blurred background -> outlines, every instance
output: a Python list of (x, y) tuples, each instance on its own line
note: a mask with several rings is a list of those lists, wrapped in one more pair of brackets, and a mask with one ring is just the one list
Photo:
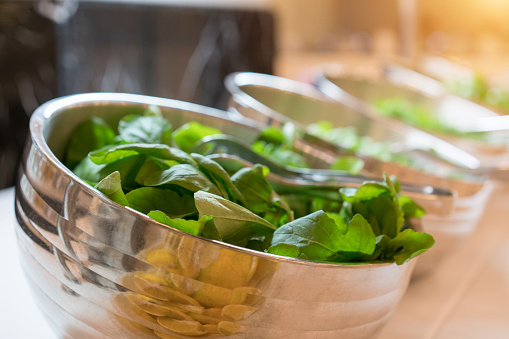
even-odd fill
[(29, 117), (38, 106), (54, 97), (85, 92), (127, 92), (172, 98), (224, 109), (228, 96), (223, 85), (224, 76), (234, 71), (251, 71), (278, 75), (305, 81), (313, 67), (322, 62), (341, 61), (361, 69), (385, 59), (403, 59), (411, 62), (425, 56), (441, 56), (472, 68), (489, 76), (509, 77), (509, 65), (507, 61), (509, 29), (505, 14), (509, 12), (509, 2), (504, 0), (446, 0), (313, 0), (216, 0), (81, 0), (1, 0), (0, 5), (0, 189), (14, 185), (17, 165), (27, 134)]

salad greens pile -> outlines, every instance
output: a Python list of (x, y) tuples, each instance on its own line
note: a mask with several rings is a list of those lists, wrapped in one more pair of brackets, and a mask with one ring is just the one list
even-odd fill
[[(63, 161), (73, 172), (115, 202), (136, 210), (159, 222), (188, 233), (278, 255), (310, 260), (343, 263), (395, 262), (402, 264), (433, 246), (435, 241), (429, 234), (413, 231), (408, 219), (421, 217), (425, 211), (408, 197), (400, 196), (398, 181), (387, 176), (384, 182), (366, 182), (359, 188), (341, 188), (337, 193), (337, 199), (317, 198), (315, 192), (305, 192), (292, 196), (281, 196), (275, 192), (267, 179), (268, 169), (260, 165), (243, 168), (234, 173), (227, 173), (218, 163), (203, 155), (189, 152), (195, 143), (205, 136), (220, 133), (217, 129), (192, 122), (175, 129), (161, 114), (157, 107), (150, 107), (141, 115), (125, 115), (114, 128), (98, 117), (87, 119), (76, 128), (69, 141)], [(281, 144), (286, 141), (278, 139), (278, 132), (264, 131), (258, 141), (275, 140)], [(295, 219), (294, 211), (303, 216)]]
[[(262, 130), (258, 137), (251, 146), (254, 151), (269, 158), (280, 165), (301, 168), (310, 168), (308, 160), (294, 149), (294, 141), (299, 133), (291, 122), (286, 122), (281, 129), (273, 126), (269, 126)], [(333, 170), (343, 171), (356, 176), (361, 171), (364, 166), (364, 161), (357, 156), (343, 155), (337, 157), (330, 167)]]
[(402, 166), (406, 166), (416, 168), (420, 168), (411, 158), (404, 154), (398, 154), (391, 151), (390, 144), (391, 143), (379, 142), (374, 141), (371, 137), (359, 135), (355, 127), (351, 126), (347, 127), (339, 127), (335, 128), (329, 121), (321, 121), (307, 126), (307, 131), (309, 134), (323, 139), (345, 149), (350, 150), (360, 155), (372, 157), (385, 162), (393, 162)]
[(388, 98), (386, 99), (381, 99), (374, 103), (379, 112), (386, 116), (400, 120), (410, 125), (423, 129), (435, 132), (456, 135), (462, 135), (462, 132), (442, 123), (437, 116), (425, 108), (421, 106), (400, 98)]
[(444, 80), (444, 86), (452, 93), (468, 99), (489, 105), (502, 112), (509, 113), (509, 90), (502, 86), (494, 86), (490, 85), (486, 78), (479, 74), (474, 74), (470, 79), (458, 79), (456, 78)]

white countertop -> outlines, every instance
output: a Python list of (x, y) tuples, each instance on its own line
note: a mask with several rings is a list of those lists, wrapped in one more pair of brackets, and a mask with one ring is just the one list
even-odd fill
[[(474, 235), (470, 237), (458, 251), (446, 260), (431, 274), (412, 281), (394, 316), (380, 335), (380, 339), (496, 339), (509, 338), (509, 260), (509, 222), (507, 201), (509, 197), (509, 185), (498, 184), (492, 196), (483, 218)], [(4, 259), (3, 266), (8, 274), (0, 282), (1, 295), (0, 300), (0, 338), (17, 339), (37, 338), (48, 339), (55, 338), (32, 299), (19, 262), (14, 230), (15, 221), (14, 210), (14, 190), (0, 190), (0, 258)]]
[(11, 339), (52, 339), (56, 338), (37, 307), (33, 299), (20, 264), (14, 229), (16, 224), (14, 209), (14, 188), (0, 190), (0, 257), (4, 273), (0, 281), (0, 338)]

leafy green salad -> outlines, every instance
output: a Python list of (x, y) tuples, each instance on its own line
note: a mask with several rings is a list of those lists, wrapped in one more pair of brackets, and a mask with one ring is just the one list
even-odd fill
[[(269, 126), (262, 130), (257, 139), (253, 142), (251, 146), (254, 151), (269, 158), (280, 165), (301, 168), (311, 168), (307, 159), (294, 149), (294, 142), (301, 131), (297, 131), (292, 123), (285, 123), (281, 129), (273, 126)], [(358, 157), (351, 155), (344, 155), (336, 157), (328, 169), (343, 171), (353, 175), (359, 174), (364, 166), (364, 161)]]
[[(163, 224), (191, 234), (278, 255), (315, 261), (352, 264), (386, 262), (404, 263), (433, 246), (435, 240), (428, 234), (414, 231), (409, 220), (425, 215), (423, 209), (407, 197), (400, 194), (397, 179), (386, 177), (383, 182), (367, 182), (358, 188), (340, 188), (332, 198), (309, 189), (301, 194), (281, 195), (275, 192), (267, 179), (268, 169), (260, 165), (243, 168), (234, 173), (229, 173), (218, 163), (206, 156), (190, 152), (197, 141), (208, 135), (222, 133), (215, 129), (192, 121), (175, 129), (156, 107), (150, 107), (141, 115), (126, 115), (113, 127), (99, 117), (89, 118), (77, 126), (70, 138), (63, 161), (74, 173), (118, 204), (132, 208)], [(290, 156), (287, 161), (294, 161)]]
[(400, 98), (388, 98), (386, 99), (378, 100), (374, 105), (383, 115), (395, 118), (415, 127), (435, 132), (456, 135), (464, 135), (461, 131), (457, 130), (452, 127), (442, 123), (437, 115), (422, 106)]
[(467, 80), (454, 78), (445, 80), (444, 85), (450, 92), (468, 99), (486, 104), (504, 113), (509, 114), (509, 90), (502, 86), (494, 86), (490, 85), (486, 78), (480, 74), (476, 74)]
[(334, 144), (363, 156), (372, 157), (381, 161), (388, 162), (393, 162), (403, 166), (408, 166), (414, 168), (419, 168), (419, 167), (412, 158), (404, 154), (399, 154), (391, 151), (390, 143), (374, 141), (370, 136), (361, 136), (353, 126), (343, 127), (334, 127), (329, 121), (320, 121), (318, 122), (307, 126), (307, 132), (310, 134), (323, 139)]

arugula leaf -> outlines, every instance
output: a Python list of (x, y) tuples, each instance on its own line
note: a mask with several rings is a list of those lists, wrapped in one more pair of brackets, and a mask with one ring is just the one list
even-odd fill
[(203, 138), (210, 135), (223, 134), (218, 129), (203, 125), (197, 122), (193, 121), (185, 124), (175, 130), (172, 135), (173, 140), (176, 145), (181, 149), (187, 152), (190, 152), (198, 141)]
[(101, 148), (114, 142), (115, 133), (111, 127), (102, 119), (98, 117), (93, 117), (86, 120), (79, 124), (72, 134), (67, 146), (64, 163), (68, 168), (73, 169), (87, 156), (89, 152)]
[(213, 218), (205, 216), (197, 220), (173, 219), (169, 217), (162, 211), (154, 210), (155, 211), (150, 211), (147, 215), (151, 218), (159, 222), (182, 231), (186, 232), (190, 234), (197, 235), (201, 234), (204, 228), (206, 223)]
[(431, 248), (435, 242), (432, 236), (426, 233), (416, 232), (411, 229), (406, 229), (388, 242), (388, 248), (393, 253), (392, 255), (398, 265), (401, 265), (407, 262), (411, 259)]
[(171, 218), (183, 218), (197, 213), (192, 194), (180, 194), (172, 190), (150, 187), (142, 187), (129, 192), (125, 195), (130, 207), (142, 213), (146, 214), (154, 210), (158, 210), (163, 212)]
[(219, 234), (223, 241), (234, 245), (245, 246), (250, 239), (258, 237), (269, 236), (277, 227), (245, 208), (221, 197), (204, 191), (199, 191), (194, 194), (196, 208), (198, 209), (200, 217), (205, 216), (212, 216), (214, 223)]
[(129, 206), (128, 200), (126, 198), (122, 189), (120, 173), (117, 171), (112, 173), (100, 181), (95, 187), (97, 189), (108, 197), (115, 202), (123, 206)]
[(119, 138), (125, 142), (130, 143), (164, 144), (169, 145), (171, 140), (172, 125), (164, 118), (160, 116), (151, 116), (127, 115), (120, 120), (118, 126)]

